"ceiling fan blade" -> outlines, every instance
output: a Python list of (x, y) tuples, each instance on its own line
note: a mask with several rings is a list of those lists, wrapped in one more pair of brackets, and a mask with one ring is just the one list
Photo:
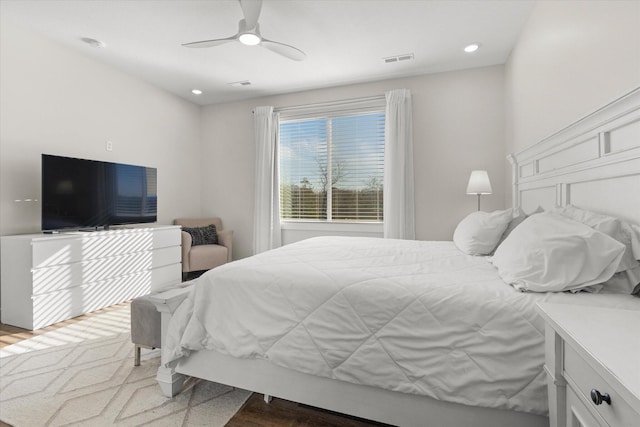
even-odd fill
[(302, 61), (306, 58), (306, 54), (301, 50), (289, 45), (264, 39), (263, 39), (261, 43), (262, 46), (276, 53), (293, 60), (298, 61)]
[(243, 11), (244, 17), (246, 24), (246, 29), (249, 30), (253, 29), (257, 25), (261, 10), (262, 4), (262, 0), (239, 0), (241, 7)]
[(182, 46), (190, 48), (207, 48), (216, 46), (224, 44), (228, 42), (235, 41), (237, 36), (232, 36), (232, 37), (221, 39), (208, 40), (193, 42), (182, 44)]

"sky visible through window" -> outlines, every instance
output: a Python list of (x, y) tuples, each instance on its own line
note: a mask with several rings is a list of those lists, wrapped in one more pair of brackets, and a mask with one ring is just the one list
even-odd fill
[(382, 221), (382, 190), (384, 162), (384, 112), (371, 113), (281, 122), (279, 136), (281, 215), (283, 219), (339, 220), (344, 221)]

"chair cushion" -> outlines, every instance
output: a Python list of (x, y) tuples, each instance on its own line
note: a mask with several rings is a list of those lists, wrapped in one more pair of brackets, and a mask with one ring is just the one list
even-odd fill
[(189, 253), (189, 261), (190, 271), (195, 271), (208, 270), (224, 264), (227, 262), (227, 256), (228, 250), (226, 247), (219, 245), (200, 245), (198, 246), (193, 246)]

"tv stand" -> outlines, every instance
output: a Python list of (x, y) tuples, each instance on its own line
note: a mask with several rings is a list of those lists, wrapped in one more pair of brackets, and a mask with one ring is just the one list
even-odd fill
[(0, 239), (1, 268), (0, 296), (1, 322), (7, 324), (31, 330), (36, 329), (165, 288), (181, 281), (181, 235), (179, 226), (149, 226), (137, 228), (79, 231), (65, 233), (4, 236)]

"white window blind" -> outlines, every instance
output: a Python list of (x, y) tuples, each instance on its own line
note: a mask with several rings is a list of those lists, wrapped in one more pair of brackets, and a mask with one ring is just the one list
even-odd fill
[(279, 139), (281, 219), (290, 220), (357, 222), (381, 222), (383, 218), (384, 129), (384, 99), (376, 98), (318, 106), (313, 106), (282, 111), (280, 116)]

